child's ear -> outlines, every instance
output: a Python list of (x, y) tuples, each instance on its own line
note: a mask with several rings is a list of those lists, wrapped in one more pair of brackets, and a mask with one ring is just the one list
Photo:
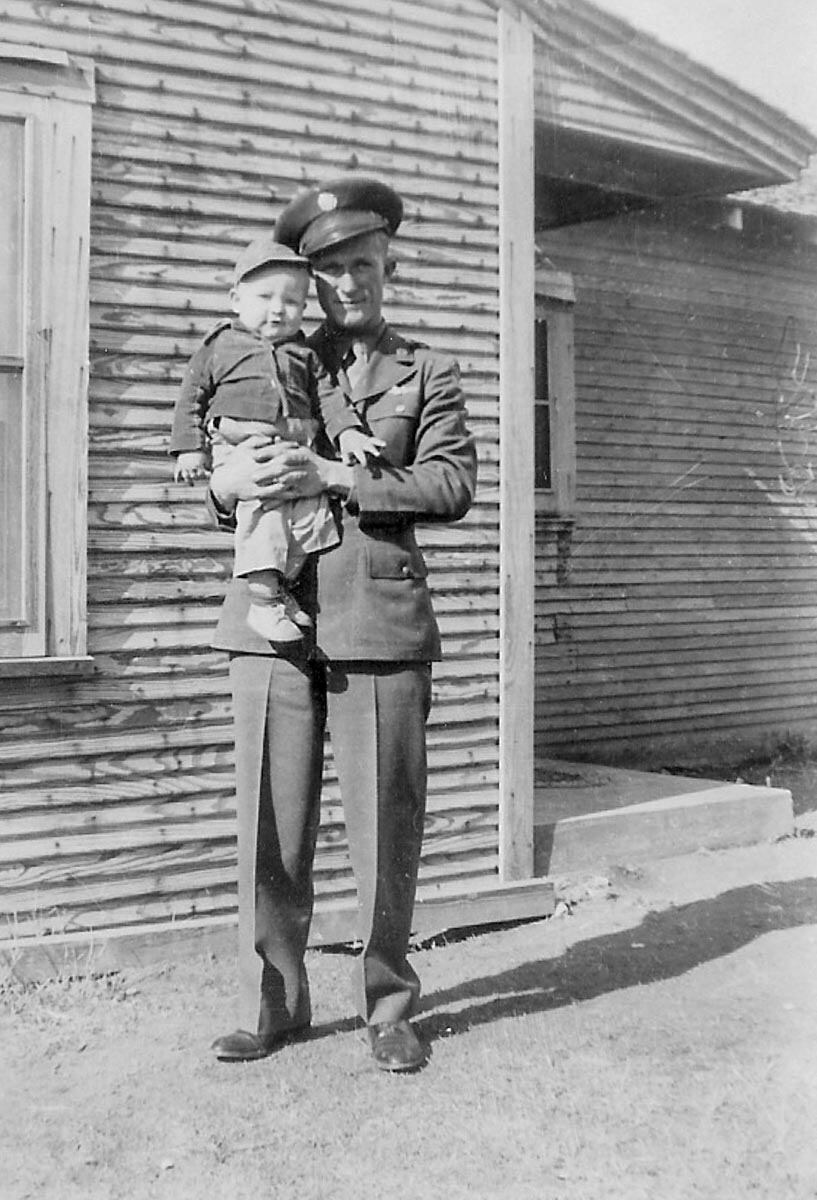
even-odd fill
[(386, 259), (385, 268), (385, 277), (390, 279), (395, 275), (397, 268), (397, 262), (396, 258), (390, 256)]

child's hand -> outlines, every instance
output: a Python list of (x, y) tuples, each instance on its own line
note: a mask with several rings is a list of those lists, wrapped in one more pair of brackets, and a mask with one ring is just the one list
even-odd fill
[(365, 465), (368, 457), (379, 457), (382, 450), (386, 443), (382, 440), (366, 434), (361, 430), (356, 428), (349, 428), (342, 431), (339, 436), (338, 442), (342, 460), (348, 464), (355, 462)]
[(177, 455), (174, 473), (174, 481), (193, 485), (196, 481), (207, 478), (209, 473), (207, 456), (204, 451), (181, 452)]

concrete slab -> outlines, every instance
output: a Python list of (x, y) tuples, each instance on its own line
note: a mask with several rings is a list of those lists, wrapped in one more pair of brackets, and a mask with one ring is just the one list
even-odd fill
[(613, 866), (681, 855), (703, 849), (719, 849), (768, 841), (794, 832), (792, 797), (788, 790), (630, 770), (619, 768), (541, 759), (536, 762), (534, 854), (536, 876), (560, 876), (582, 871), (604, 871)]

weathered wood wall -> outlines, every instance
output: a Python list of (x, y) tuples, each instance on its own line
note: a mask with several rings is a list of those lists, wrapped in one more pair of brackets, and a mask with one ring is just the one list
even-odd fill
[(577, 522), (569, 553), (558, 554), (553, 536), (542, 525), (537, 541), (537, 750), (587, 758), (649, 758), (671, 764), (688, 752), (726, 753), (817, 726), (817, 490), (809, 475), (817, 462), (817, 287), (817, 250), (770, 221), (747, 212), (744, 234), (718, 223), (713, 212), (662, 217), (636, 214), (538, 235), (538, 247), (575, 278), (578, 482)]
[[(447, 656), (435, 673), (435, 704), (430, 730), (430, 806), (422, 886), (491, 877), (497, 863), (497, 628), (498, 624), (496, 16), (481, 0), (439, 6), (428, 0), (323, 0), (313, 4), (232, 0), (95, 0), (55, 3), (8, 0), (0, 4), (3, 39), (88, 55), (96, 63), (97, 101), (93, 116), (88, 650), (96, 661), (96, 676), (78, 681), (0, 680), (0, 909), (14, 916), (16, 934), (161, 925), (191, 917), (225, 919), (235, 905), (230, 707), (224, 658), (207, 648), (230, 563), (229, 539), (207, 527), (200, 493), (174, 486), (165, 450), (176, 385), (198, 338), (223, 311), (232, 265), (239, 247), (266, 228), (297, 187), (350, 169), (385, 174), (406, 197), (407, 217), (397, 249), (400, 269), (388, 300), (389, 315), (404, 331), (459, 356), (482, 461), (481, 492), (472, 514), (458, 526), (424, 531)], [(353, 890), (336, 784), (330, 759), (316, 881), (320, 898), (349, 898)]]

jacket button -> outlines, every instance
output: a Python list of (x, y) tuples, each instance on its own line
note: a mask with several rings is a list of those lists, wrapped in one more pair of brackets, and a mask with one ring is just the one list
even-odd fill
[(402, 567), (402, 574), (405, 578), (411, 576), (411, 568), (409, 564), (404, 564)]

